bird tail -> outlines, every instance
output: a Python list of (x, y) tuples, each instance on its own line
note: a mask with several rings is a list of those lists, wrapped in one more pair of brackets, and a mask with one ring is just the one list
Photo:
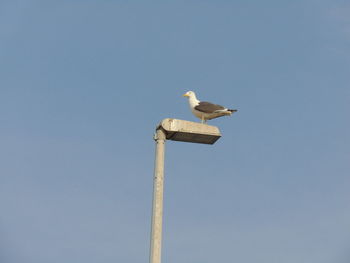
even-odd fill
[(234, 109), (224, 109), (222, 110), (218, 110), (213, 113), (216, 113), (224, 115), (230, 115), (238, 110)]
[(232, 115), (232, 113), (237, 112), (237, 109), (230, 109), (226, 110), (229, 111)]

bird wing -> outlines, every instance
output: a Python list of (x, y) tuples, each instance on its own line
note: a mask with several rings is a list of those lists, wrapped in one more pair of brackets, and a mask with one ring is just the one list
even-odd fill
[(217, 111), (221, 111), (226, 109), (223, 106), (215, 104), (213, 104), (209, 102), (206, 102), (202, 101), (204, 102), (199, 102), (199, 104), (193, 108), (201, 112), (208, 113), (213, 113)]

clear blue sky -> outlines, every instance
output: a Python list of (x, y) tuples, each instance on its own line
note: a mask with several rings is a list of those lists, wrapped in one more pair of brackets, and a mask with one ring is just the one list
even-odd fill
[(348, 1), (331, 0), (263, 1), (109, 1), (105, 0), (69, 1), (5, 1), (0, 2), (0, 257), (2, 263), (122, 262), (127, 263), (148, 262), (154, 152), (153, 132), (158, 122), (167, 117), (198, 121), (191, 115), (186, 99), (180, 96), (188, 90), (196, 91), (199, 98), (239, 109), (238, 114), (208, 122), (220, 127), (223, 137), (213, 146), (167, 142), (166, 164), (163, 259), (167, 263), (187, 262), (196, 263), (228, 262), (255, 263), (348, 263), (350, 259), (350, 195), (349, 191), (350, 151), (350, 5)]

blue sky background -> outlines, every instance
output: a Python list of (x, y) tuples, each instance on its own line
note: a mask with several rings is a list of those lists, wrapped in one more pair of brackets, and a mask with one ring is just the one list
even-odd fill
[(201, 263), (217, 262), (268, 263), (347, 263), (350, 259), (350, 195), (349, 191), (350, 149), (350, 87), (350, 5), (348, 1), (333, 0), (261, 1), (78, 1), (2, 1), (0, 6), (0, 261), (4, 263), (119, 262), (148, 262), (151, 212), (154, 145), (152, 138), (155, 127), (163, 118), (170, 117), (195, 121), (182, 94), (190, 89), (196, 91), (199, 98), (239, 109), (231, 118), (221, 118), (208, 122), (220, 127), (223, 137), (213, 146), (167, 142), (166, 162), (163, 261)]

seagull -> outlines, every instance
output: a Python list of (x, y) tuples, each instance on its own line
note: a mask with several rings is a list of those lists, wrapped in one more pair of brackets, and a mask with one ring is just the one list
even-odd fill
[(223, 107), (223, 106), (211, 103), (210, 102), (200, 101), (196, 98), (196, 94), (192, 91), (189, 91), (182, 96), (187, 97), (188, 97), (191, 110), (194, 115), (201, 120), (201, 123), (206, 123), (208, 119), (209, 120), (220, 117), (225, 116), (229, 116), (233, 113), (237, 111), (236, 109), (230, 109)]

